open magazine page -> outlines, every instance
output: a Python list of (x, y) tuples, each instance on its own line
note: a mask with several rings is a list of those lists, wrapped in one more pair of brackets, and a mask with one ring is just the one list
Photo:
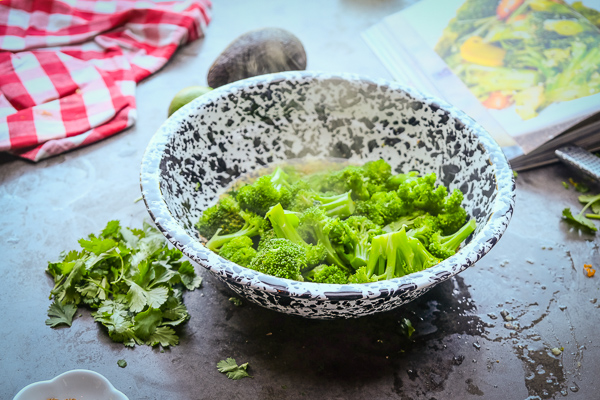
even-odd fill
[[(460, 108), (485, 127), (505, 150), (509, 159), (532, 151), (579, 122), (600, 111), (600, 31), (595, 24), (600, 25), (600, 0), (576, 2), (572, 6), (549, 0), (502, 1), (494, 0), (424, 0), (388, 18), (364, 33), (364, 38), (396, 79), (438, 96)], [(511, 4), (515, 8), (503, 10), (498, 4)]]

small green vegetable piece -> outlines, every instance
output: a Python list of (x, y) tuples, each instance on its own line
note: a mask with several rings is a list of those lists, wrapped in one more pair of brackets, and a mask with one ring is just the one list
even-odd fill
[(264, 222), (263, 218), (250, 212), (242, 212), (241, 215), (246, 223), (238, 231), (231, 233), (222, 235), (220, 228), (216, 232), (206, 244), (206, 247), (211, 250), (216, 251), (222, 247), (225, 244), (235, 238), (242, 236), (252, 237), (258, 235), (263, 226)]
[(127, 361), (123, 359), (121, 359), (117, 361), (117, 365), (122, 368), (125, 368), (127, 365)]
[(307, 269), (307, 261), (305, 252), (302, 246), (294, 243), (287, 239), (277, 238), (270, 240), (264, 244), (250, 264), (248, 268), (270, 275), (282, 278), (297, 280), (303, 280), (301, 271)]
[(476, 228), (476, 223), (474, 219), (472, 219), (455, 233), (447, 236), (443, 236), (438, 233), (436, 233), (431, 236), (428, 248), (431, 254), (443, 260), (455, 254), (461, 243), (463, 243)]
[(230, 297), (228, 300), (234, 305), (238, 307), (242, 306), (243, 305), (242, 300), (236, 297)]
[(45, 322), (48, 326), (55, 327), (61, 324), (65, 324), (70, 327), (72, 324), (73, 317), (77, 310), (76, 306), (72, 304), (67, 304), (63, 305), (59, 302), (55, 301), (50, 305), (48, 312), (49, 320), (48, 318)]
[(254, 183), (241, 187), (238, 192), (236, 198), (242, 209), (251, 211), (260, 216), (264, 216), (268, 212), (270, 208), (281, 202), (285, 209), (290, 205), (293, 196), (290, 190), (292, 186), (289, 182), (289, 176), (279, 167), (270, 175), (265, 175), (260, 177)]
[(410, 320), (406, 318), (403, 318), (401, 324), (401, 329), (403, 333), (406, 337), (410, 338), (415, 331), (415, 329), (412, 324)]
[(419, 240), (407, 236), (404, 227), (401, 231), (397, 232), (380, 235), (373, 238), (366, 271), (368, 278), (375, 277), (379, 280), (392, 279), (423, 270), (439, 263), (439, 259), (430, 254)]
[(211, 238), (218, 231), (222, 234), (229, 234), (239, 231), (246, 222), (240, 213), (241, 209), (237, 201), (232, 196), (224, 196), (217, 204), (205, 210), (196, 225), (200, 234), (207, 238)]
[(231, 358), (227, 358), (226, 360), (219, 361), (217, 364), (217, 368), (219, 372), (226, 374), (228, 378), (234, 380), (238, 380), (247, 377), (251, 377), (247, 372), (247, 368), (249, 367), (249, 363), (245, 363), (238, 366), (235, 359)]
[(218, 255), (242, 266), (248, 266), (257, 253), (257, 252), (253, 247), (253, 240), (247, 236), (240, 236), (232, 239), (221, 247)]
[(314, 268), (304, 275), (305, 278), (313, 282), (320, 283), (339, 284), (343, 284), (347, 283), (347, 277), (345, 271), (336, 266), (331, 266), (323, 264), (318, 266)]

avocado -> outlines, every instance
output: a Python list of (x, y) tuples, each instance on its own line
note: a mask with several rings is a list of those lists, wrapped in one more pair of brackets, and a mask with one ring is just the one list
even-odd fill
[(245, 33), (237, 38), (220, 54), (209, 69), (207, 80), (209, 86), (215, 88), (238, 80), (263, 74), (294, 70), (305, 70), (307, 61), (306, 54), (303, 46), (299, 39), (286, 30), (278, 28), (263, 28)]

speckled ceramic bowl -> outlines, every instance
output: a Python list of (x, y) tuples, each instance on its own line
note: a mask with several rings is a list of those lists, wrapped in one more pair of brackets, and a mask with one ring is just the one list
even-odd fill
[[(395, 308), (416, 298), (434, 286), (473, 265), (495, 245), (505, 230), (513, 213), (514, 197), (513, 174), (502, 151), (488, 134), (462, 112), (441, 101), (395, 83), (352, 75), (309, 72), (287, 72), (261, 76), (229, 84), (200, 97), (181, 109), (166, 121), (151, 140), (143, 159), (141, 171), (142, 192), (149, 212), (157, 226), (174, 245), (241, 296), (262, 306), (285, 313), (321, 319), (358, 317)], [(291, 281), (262, 274), (227, 261), (203, 246), (194, 227), (203, 210), (215, 203), (231, 182), (242, 175), (270, 164), (303, 157), (324, 158), (342, 158), (358, 163), (384, 158), (396, 172), (415, 170), (421, 173), (436, 172), (440, 182), (452, 189), (459, 188), (465, 195), (464, 205), (469, 215), (477, 220), (478, 226), (471, 241), (454, 256), (427, 270), (400, 278), (375, 283), (338, 285)]]

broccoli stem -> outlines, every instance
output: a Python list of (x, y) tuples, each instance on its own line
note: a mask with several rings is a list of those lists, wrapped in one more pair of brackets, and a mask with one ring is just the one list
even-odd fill
[(292, 213), (287, 213), (280, 204), (275, 205), (277, 206), (272, 207), (270, 211), (265, 216), (270, 220), (277, 237), (287, 239), (296, 244), (305, 246), (307, 244), (302, 237), (301, 237), (296, 229), (298, 218), (296, 214)]
[(221, 229), (219, 228), (213, 237), (206, 243), (206, 247), (213, 251), (216, 251), (220, 248), (226, 243), (235, 238), (241, 236), (246, 236), (250, 237), (255, 236), (259, 233), (259, 226), (247, 222), (240, 230), (234, 233), (223, 235), (218, 235)]
[(476, 226), (476, 220), (472, 219), (453, 234), (448, 236), (441, 236), (441, 243), (447, 248), (452, 250), (456, 250), (465, 239), (475, 230)]
[(355, 209), (354, 201), (352, 200), (351, 195), (352, 191), (351, 190), (347, 192), (339, 195), (331, 196), (327, 197), (318, 195), (314, 196), (314, 200), (316, 200), (321, 203), (319, 206), (325, 212), (327, 216), (332, 217), (346, 218), (353, 214)]

